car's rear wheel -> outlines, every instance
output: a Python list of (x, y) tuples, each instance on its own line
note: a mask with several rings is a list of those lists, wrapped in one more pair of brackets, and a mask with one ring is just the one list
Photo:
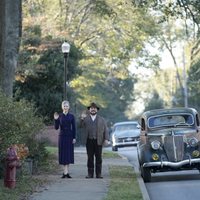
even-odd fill
[(141, 167), (141, 175), (145, 183), (146, 182), (151, 182), (151, 172), (149, 168)]
[(112, 151), (118, 151), (118, 148), (116, 146), (112, 146)]

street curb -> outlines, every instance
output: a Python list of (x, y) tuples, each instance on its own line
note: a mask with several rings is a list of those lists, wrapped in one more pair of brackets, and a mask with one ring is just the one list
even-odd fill
[(150, 200), (150, 198), (145, 185), (143, 180), (138, 169), (136, 168), (134, 168), (135, 174), (136, 172), (137, 180), (138, 182), (140, 187), (143, 198), (143, 200)]

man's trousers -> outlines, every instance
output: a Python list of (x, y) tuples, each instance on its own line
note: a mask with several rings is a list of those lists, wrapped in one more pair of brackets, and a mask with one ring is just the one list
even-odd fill
[[(97, 139), (87, 139), (86, 146), (87, 154), (88, 158), (87, 163), (88, 172), (88, 176), (93, 177), (94, 175), (94, 165), (95, 167), (95, 172), (97, 177), (99, 177), (101, 176), (102, 166), (102, 145), (98, 145), (97, 143)], [(95, 158), (95, 166), (94, 163), (94, 156)]]

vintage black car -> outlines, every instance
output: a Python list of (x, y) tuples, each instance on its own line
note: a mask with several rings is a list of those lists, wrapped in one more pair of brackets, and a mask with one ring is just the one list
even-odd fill
[(195, 109), (191, 108), (173, 108), (171, 109), (160, 109), (148, 111), (143, 113), (141, 117), (139, 122), (141, 127), (140, 134), (140, 140), (137, 146), (137, 150), (140, 169), (144, 182), (151, 182), (151, 173), (164, 172), (168, 171), (189, 170), (196, 169), (200, 170), (200, 127), (199, 114)]

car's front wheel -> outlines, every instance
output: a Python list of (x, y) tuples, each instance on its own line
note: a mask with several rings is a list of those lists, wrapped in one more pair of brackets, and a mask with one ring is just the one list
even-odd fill
[(118, 151), (118, 148), (116, 146), (112, 146), (112, 151)]
[(141, 168), (141, 175), (145, 183), (146, 182), (151, 182), (151, 172), (149, 168), (146, 168), (141, 166), (140, 170)]

